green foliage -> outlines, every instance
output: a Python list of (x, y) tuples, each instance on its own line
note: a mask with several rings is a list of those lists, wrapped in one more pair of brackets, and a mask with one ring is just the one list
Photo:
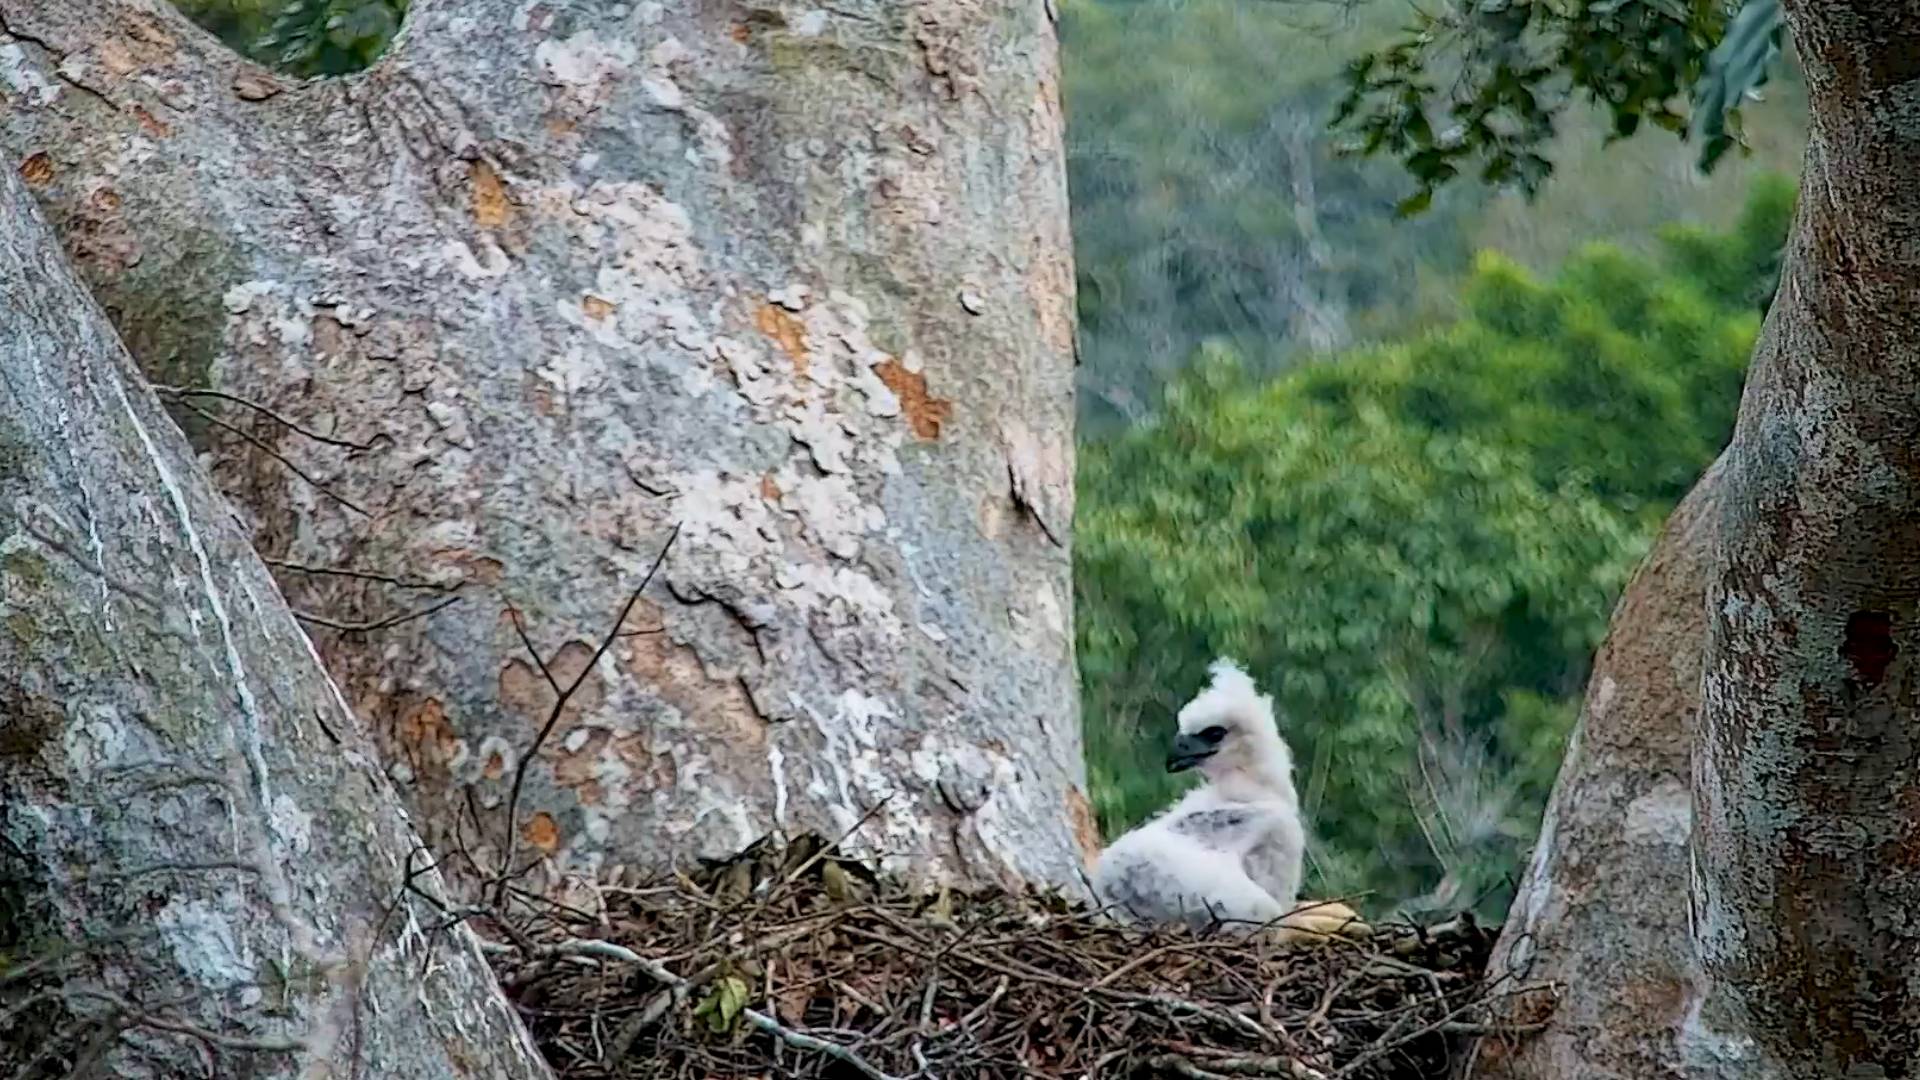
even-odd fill
[(252, 60), (303, 77), (341, 75), (365, 68), (383, 53), (401, 26), (408, 0), (175, 0), (185, 13)]
[(1671, 225), (1661, 231), (1661, 240), (1675, 269), (1702, 290), (1709, 301), (1727, 307), (1752, 307), (1764, 313), (1769, 307), (1778, 285), (1787, 231), (1794, 211), (1797, 185), (1787, 177), (1775, 175), (1760, 178), (1753, 189), (1731, 234), (1723, 236), (1694, 227)]
[[(1781, 21), (1777, 0), (1749, 0), (1737, 16), (1726, 0), (1604, 0), (1571, 4), (1558, 0), (1487, 0), (1433, 14), (1421, 13), (1395, 42), (1363, 54), (1350, 65), (1334, 125), (1352, 137), (1349, 149), (1363, 155), (1387, 154), (1399, 160), (1420, 186), (1401, 206), (1403, 214), (1422, 212), (1437, 191), (1477, 163), (1481, 181), (1534, 193), (1555, 169), (1545, 152), (1570, 104), (1582, 97), (1607, 110), (1613, 139), (1630, 137), (1645, 123), (1702, 141), (1701, 168), (1710, 169), (1742, 139), (1739, 103), (1765, 80), (1778, 51)], [(1691, 98), (1692, 124), (1682, 106)]]
[(751, 991), (746, 981), (734, 974), (728, 974), (715, 981), (713, 990), (697, 1004), (693, 1014), (695, 1019), (704, 1019), (711, 1033), (726, 1034), (734, 1030), (738, 1020), (750, 1000)]
[(1174, 711), (1195, 691), (1213, 655), (1237, 656), (1281, 702), (1315, 839), (1311, 869), (1324, 893), (1370, 890), (1413, 907), (1475, 904), (1496, 918), (1528, 846), (1611, 603), (1663, 517), (1730, 434), (1743, 368), (1760, 324), (1750, 290), (1785, 232), (1791, 192), (1775, 182), (1759, 190), (1735, 234), (1672, 230), (1664, 267), (1605, 246), (1591, 246), (1545, 283), (1499, 256), (1482, 256), (1466, 286), (1465, 317), (1418, 340), (1303, 366), (1264, 382), (1218, 348), (1172, 385), (1155, 422), (1083, 448), (1076, 552), (1078, 627), (1091, 777), (1101, 826), (1112, 834), (1166, 804), (1179, 786), (1160, 766)]
[(1607, 148), (1599, 135), (1615, 127), (1604, 107), (1556, 103), (1553, 143), (1526, 150), (1556, 164), (1536, 203), (1469, 184), (1446, 186), (1422, 215), (1403, 220), (1396, 211), (1418, 188), (1394, 159), (1343, 154), (1327, 123), (1340, 101), (1345, 58), (1391, 47), (1406, 23), (1406, 0), (1062, 0), (1061, 31), (1071, 193), (1081, 320), (1081, 430), (1098, 435), (1152, 416), (1164, 387), (1207, 342), (1230, 348), (1257, 374), (1274, 374), (1303, 359), (1441, 324), (1458, 312), (1454, 287), (1479, 246), (1509, 251), (1534, 268), (1557, 266), (1591, 238), (1610, 238), (1630, 250), (1647, 249), (1658, 226), (1679, 219), (1727, 225), (1753, 172), (1797, 168), (1803, 145), (1790, 81), (1764, 108), (1749, 107), (1745, 130), (1754, 156), (1729, 155), (1710, 179), (1673, 166), (1691, 153), (1679, 143), (1644, 140)]
[(1784, 16), (1778, 0), (1746, 0), (1727, 28), (1724, 37), (1709, 56), (1705, 72), (1695, 86), (1692, 136), (1701, 141), (1700, 168), (1710, 171), (1728, 149), (1744, 145), (1739, 104), (1768, 82), (1772, 67), (1781, 50), (1784, 33)]

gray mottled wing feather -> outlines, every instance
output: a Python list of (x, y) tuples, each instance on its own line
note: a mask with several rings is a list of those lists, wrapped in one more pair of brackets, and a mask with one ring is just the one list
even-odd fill
[(1255, 806), (1230, 806), (1197, 809), (1178, 813), (1167, 820), (1167, 829), (1212, 850), (1231, 852), (1244, 852), (1256, 844), (1277, 821), (1278, 815), (1275, 811)]

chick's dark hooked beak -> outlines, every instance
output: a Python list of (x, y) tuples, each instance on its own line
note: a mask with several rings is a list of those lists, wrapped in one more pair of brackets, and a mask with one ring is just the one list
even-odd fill
[(1218, 751), (1218, 744), (1204, 740), (1192, 734), (1180, 733), (1175, 738), (1166, 763), (1168, 773), (1176, 773), (1193, 768), (1212, 756)]

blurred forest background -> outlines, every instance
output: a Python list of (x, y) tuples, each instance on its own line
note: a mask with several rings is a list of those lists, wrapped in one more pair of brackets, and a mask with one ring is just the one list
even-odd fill
[[(1783, 69), (1739, 118), (1751, 154), (1725, 156), (1709, 177), (1698, 169), (1701, 147), (1659, 131), (1616, 142), (1620, 112), (1571, 104), (1537, 156), (1518, 159), (1529, 181), (1543, 158), (1554, 166), (1530, 198), (1467, 181), (1424, 190), (1417, 161), (1349, 156), (1331, 126), (1357, 57), (1391, 49), (1422, 16), (1405, 0), (1059, 0), (1081, 324), (1081, 456), (1076, 542), (1077, 620), (1090, 779), (1101, 825), (1110, 836), (1155, 811), (1189, 781), (1163, 772), (1172, 719), (1217, 654), (1235, 655), (1280, 701), (1313, 834), (1307, 890), (1324, 895), (1371, 893), (1368, 910), (1470, 908), (1500, 918), (1529, 849), (1613, 601), (1670, 509), (1730, 435), (1744, 369), (1775, 281), (1805, 131), (1798, 83)], [(303, 75), (343, 74), (372, 62), (400, 28), (406, 0), (178, 0), (189, 13), (252, 58)], [(1716, 0), (1668, 1), (1652, 18), (1722, 28), (1731, 10)], [(1578, 59), (1607, 74), (1636, 62), (1615, 35), (1597, 34)], [(1631, 84), (1623, 95), (1660, 127), (1684, 126), (1654, 107), (1671, 86)], [(1515, 101), (1566, 90), (1508, 82), (1493, 87)]]

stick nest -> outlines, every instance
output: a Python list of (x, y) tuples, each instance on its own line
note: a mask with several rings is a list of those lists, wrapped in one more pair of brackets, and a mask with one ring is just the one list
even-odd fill
[(1283, 946), (1228, 932), (1124, 928), (1060, 895), (985, 890), (928, 894), (883, 879), (817, 836), (782, 843), (762, 841), (732, 859), (645, 885), (602, 887), (599, 913), (553, 908), (492, 949), (502, 981), (559, 1076), (571, 1078), (861, 1077), (978, 1080), (1006, 1077), (1280, 1077), (1289, 1080), (1400, 1080), (1447, 1077), (1469, 1037), (1492, 1030), (1478, 1021), (1489, 999), (1484, 972), (1494, 933), (1464, 915), (1438, 926), (1376, 926), (1357, 940), (1330, 937), (1310, 946)]

